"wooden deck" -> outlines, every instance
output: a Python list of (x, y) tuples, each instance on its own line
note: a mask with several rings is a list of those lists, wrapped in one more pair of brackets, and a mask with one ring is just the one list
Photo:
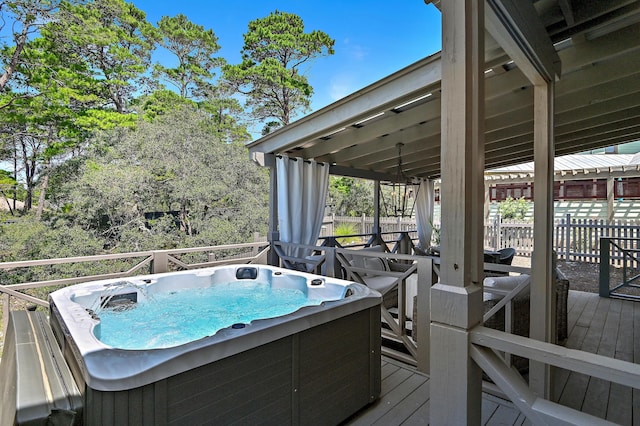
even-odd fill
[[(565, 347), (581, 350), (631, 362), (640, 363), (640, 303), (626, 300), (602, 298), (596, 294), (570, 291), (568, 305), (569, 313), (568, 318), (569, 336)], [(627, 387), (565, 370), (559, 370), (556, 374), (554, 386), (555, 396), (562, 405), (568, 406), (622, 425), (640, 425), (640, 391)]]
[[(640, 303), (615, 299), (600, 298), (598, 294), (570, 291), (568, 302), (568, 337), (565, 346), (633, 362), (640, 363)], [(429, 420), (429, 377), (400, 362), (384, 358), (382, 365), (382, 395), (377, 401), (347, 421), (347, 425), (426, 425)], [(640, 391), (580, 374), (557, 369), (554, 382), (554, 392), (560, 403), (622, 425), (640, 425)], [(482, 425), (530, 425), (529, 421), (516, 409), (512, 403), (488, 394), (483, 394)]]

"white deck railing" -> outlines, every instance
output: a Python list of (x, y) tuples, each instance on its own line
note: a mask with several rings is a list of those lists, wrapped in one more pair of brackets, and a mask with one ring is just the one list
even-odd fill
[[(16, 269), (79, 263), (92, 263), (132, 259), (135, 263), (126, 270), (111, 273), (34, 281), (16, 284), (0, 285), (0, 295), (2, 299), (3, 321), (3, 330), (5, 330), (8, 322), (8, 313), (11, 307), (12, 298), (16, 298), (31, 304), (48, 307), (48, 301), (23, 292), (27, 290), (49, 287), (57, 288), (81, 282), (124, 277), (145, 273), (157, 273), (175, 270), (193, 269), (235, 263), (266, 263), (266, 257), (269, 247), (267, 242), (249, 243), (165, 250), (160, 250), (113, 254), (77, 257), (8, 262), (0, 263), (0, 271), (11, 271)], [(208, 260), (204, 262), (190, 263), (182, 260), (181, 256), (200, 253)]]
[(523, 377), (516, 371), (508, 366), (495, 352), (499, 351), (520, 356), (548, 365), (576, 372), (640, 390), (640, 365), (599, 355), (567, 348), (519, 336), (509, 334), (477, 325), (471, 332), (472, 358), (503, 392), (533, 424), (564, 424), (579, 425), (612, 424), (599, 418), (542, 398), (533, 394)]
[[(479, 326), (471, 330), (472, 358), (495, 383), (494, 389), (507, 397), (535, 424), (606, 424), (603, 420), (541, 398), (533, 394), (520, 374), (508, 364), (513, 355), (627, 386), (640, 390), (640, 365), (538, 341), (509, 333), (511, 321), (506, 317), (505, 322), (506, 332)], [(176, 269), (191, 269), (230, 263), (265, 263), (269, 248), (265, 242), (182, 249), (151, 251), (95, 256), (0, 263), (0, 270), (8, 271), (17, 268), (84, 262), (97, 262), (107, 260), (140, 258), (135, 265), (124, 271), (107, 274), (40, 281), (0, 286), (4, 312), (8, 312), (13, 297), (42, 306), (48, 306), (47, 302), (21, 292), (26, 289), (74, 284), (78, 282), (131, 275), (148, 266), (153, 273)], [(427, 372), (429, 368), (429, 326), (421, 327), (410, 335), (406, 320), (414, 314), (407, 312), (408, 289), (407, 282), (412, 276), (417, 280), (416, 301), (421, 324), (429, 324), (429, 288), (437, 280), (438, 258), (397, 253), (382, 253), (368, 252), (359, 256), (382, 257), (412, 265), (403, 272), (388, 273), (398, 280), (398, 311), (392, 315), (388, 309), (383, 309), (383, 319), (391, 325), (385, 332), (411, 348), (400, 358)], [(346, 260), (345, 254), (352, 250), (339, 247), (321, 246), (307, 246), (313, 253), (309, 258), (282, 257), (284, 263), (332, 276), (345, 271), (352, 280), (360, 271)], [(530, 284), (526, 281), (504, 295), (503, 299), (484, 315), (484, 322), (504, 306), (506, 316), (510, 315), (512, 299)], [(209, 262), (187, 263), (179, 257), (189, 253), (207, 253)], [(486, 268), (522, 273), (530, 272), (526, 269), (502, 265), (485, 264)], [(247, 250), (247, 255), (217, 258), (215, 253)], [(288, 244), (278, 242), (272, 248), (281, 254)]]

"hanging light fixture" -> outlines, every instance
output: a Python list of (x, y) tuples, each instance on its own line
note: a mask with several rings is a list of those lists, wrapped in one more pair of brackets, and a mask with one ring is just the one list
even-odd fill
[[(394, 210), (395, 216), (404, 216), (406, 200), (406, 178), (402, 169), (402, 147), (405, 145), (400, 141), (396, 146), (398, 150), (398, 157), (397, 172), (396, 181), (393, 186), (394, 190)], [(402, 193), (403, 191), (402, 186), (404, 186), (404, 194)]]
[[(413, 189), (413, 184), (409, 184), (409, 178), (404, 174), (403, 165), (402, 150), (404, 146), (403, 137), (403, 130), (400, 130), (400, 142), (396, 143), (397, 153), (397, 159), (396, 174), (394, 178), (390, 179), (389, 185), (391, 190), (388, 199), (385, 199), (385, 195), (383, 191), (380, 192), (381, 200), (384, 206), (384, 211), (387, 216), (400, 217), (411, 217), (413, 212), (413, 204), (415, 204), (415, 195)], [(408, 208), (411, 211), (407, 212)]]

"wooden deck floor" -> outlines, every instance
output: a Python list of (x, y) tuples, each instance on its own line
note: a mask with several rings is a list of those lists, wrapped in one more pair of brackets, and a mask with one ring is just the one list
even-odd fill
[[(565, 346), (633, 362), (640, 363), (640, 303), (622, 300), (601, 298), (596, 294), (570, 291), (568, 302), (568, 326), (569, 336)], [(379, 400), (344, 423), (350, 425), (426, 425), (429, 420), (429, 377), (402, 363), (384, 358), (382, 369), (382, 393)], [(564, 370), (556, 370), (553, 391), (561, 404), (583, 411), (622, 425), (640, 426), (640, 391)], [(530, 425), (529, 421), (516, 409), (512, 403), (484, 393), (482, 409), (482, 425)]]
[[(568, 302), (568, 318), (569, 336), (565, 347), (581, 350), (640, 364), (640, 303), (626, 300), (602, 298), (596, 294), (570, 291)], [(562, 405), (568, 406), (622, 425), (640, 425), (640, 391), (627, 387), (584, 375), (564, 370), (558, 370), (555, 377), (554, 388), (555, 396)]]

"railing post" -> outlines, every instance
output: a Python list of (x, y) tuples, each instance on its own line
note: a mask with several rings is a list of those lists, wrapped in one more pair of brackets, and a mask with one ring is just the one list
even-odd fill
[[(254, 232), (254, 242), (257, 242), (255, 243), (261, 242), (261, 240), (259, 232)], [(252, 249), (252, 254), (254, 257), (257, 256), (258, 252), (259, 252), (259, 248), (258, 246), (254, 246)]]
[(609, 272), (610, 264), (610, 239), (607, 237), (600, 237), (600, 254), (599, 277), (599, 293), (600, 297), (610, 297), (610, 270)]
[(10, 311), (10, 295), (6, 293), (2, 293), (2, 314), (3, 312), (2, 328), (3, 336), (6, 336), (6, 331), (7, 333)]
[[(396, 254), (411, 254), (411, 239), (408, 234), (408, 231), (401, 231), (398, 239), (397, 240), (397, 247)], [(404, 263), (404, 261), (401, 262)]]
[(339, 266), (336, 257), (336, 253), (335, 246), (324, 246), (325, 256), (325, 275), (329, 277), (340, 277), (337, 274), (338, 271), (337, 266)]
[(501, 224), (502, 218), (499, 212), (496, 216), (495, 235), (495, 245), (494, 250), (497, 250), (496, 251), (500, 249), (502, 244), (502, 231)]
[(153, 251), (153, 260), (151, 264), (151, 274), (159, 273), (168, 272), (168, 253), (164, 251)]
[(324, 251), (325, 249), (325, 275), (331, 277), (342, 278), (341, 268), (336, 256), (336, 247), (341, 247), (334, 236), (325, 239), (323, 246)]
[(571, 235), (571, 214), (567, 213), (566, 217), (565, 230), (565, 261), (569, 261), (570, 253), (570, 247), (571, 247), (570, 243)]
[(416, 339), (417, 345), (417, 369), (424, 373), (429, 374), (430, 358), (430, 325), (431, 321), (430, 310), (430, 291), (431, 287), (434, 283), (433, 262), (430, 258), (422, 256), (417, 258), (417, 291), (415, 311), (418, 317), (412, 313), (412, 320), (418, 322)]

